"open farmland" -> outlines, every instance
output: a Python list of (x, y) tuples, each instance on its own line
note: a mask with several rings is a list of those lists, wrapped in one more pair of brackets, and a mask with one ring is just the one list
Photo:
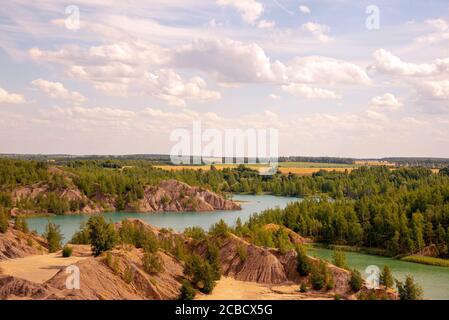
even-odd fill
[[(283, 174), (288, 174), (305, 175), (311, 175), (321, 170), (332, 171), (345, 172), (346, 170), (350, 171), (356, 168), (356, 166), (347, 165), (343, 164), (321, 163), (293, 162), (283, 162), (279, 164), (279, 171)], [(154, 167), (156, 167), (165, 170), (171, 170), (175, 171), (184, 170), (210, 170), (210, 165), (158, 165)], [(238, 166), (234, 164), (216, 164), (215, 167), (220, 170), (226, 168), (234, 168)], [(266, 167), (265, 165), (257, 164), (251, 164), (246, 166), (252, 169), (259, 170)]]

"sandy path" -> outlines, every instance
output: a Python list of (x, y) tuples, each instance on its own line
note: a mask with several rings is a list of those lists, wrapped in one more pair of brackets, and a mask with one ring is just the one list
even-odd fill
[(38, 283), (43, 283), (53, 277), (59, 270), (87, 258), (85, 257), (75, 257), (63, 258), (60, 253), (61, 252), (43, 255), (34, 255), (23, 258), (13, 259), (2, 261), (0, 263), (0, 269), (3, 274), (13, 276)]
[(198, 294), (196, 298), (198, 300), (300, 300), (331, 299), (331, 297), (318, 293), (309, 293), (303, 294), (298, 292), (299, 285), (266, 285), (253, 282), (240, 281), (227, 277), (222, 277), (218, 282), (211, 295)]

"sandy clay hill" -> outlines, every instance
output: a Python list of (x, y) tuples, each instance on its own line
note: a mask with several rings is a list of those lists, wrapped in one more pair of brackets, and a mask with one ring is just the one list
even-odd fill
[[(0, 268), (7, 263), (15, 264), (13, 268), (8, 267), (0, 275), (0, 299), (87, 299), (92, 300), (139, 299), (160, 300), (175, 299), (179, 297), (181, 285), (185, 277), (183, 273), (184, 263), (162, 247), (158, 249), (157, 254), (163, 267), (161, 272), (147, 273), (142, 263), (143, 250), (130, 246), (118, 246), (107, 254), (94, 258), (90, 252), (90, 247), (85, 245), (72, 245), (74, 252), (70, 262), (80, 270), (80, 289), (67, 289), (66, 283), (68, 278), (67, 265), (59, 254), (52, 256), (46, 252), (44, 239), (32, 235), (33, 246), (28, 246), (29, 242), (19, 239), (27, 236), (11, 228), (6, 234), (0, 234)], [(310, 291), (306, 293), (299, 293), (298, 288), (301, 283), (310, 284), (310, 277), (301, 277), (296, 270), (297, 260), (295, 250), (282, 254), (277, 250), (255, 246), (230, 233), (229, 235), (208, 239), (219, 245), (219, 258), (223, 275), (212, 295), (197, 295), (198, 299), (210, 299), (227, 297), (233, 299), (332, 299), (336, 293), (347, 299), (353, 299), (354, 295), (347, 284), (351, 274), (346, 270), (327, 264), (334, 279), (333, 289), (326, 291)], [(162, 242), (182, 241), (189, 252), (204, 256), (208, 250), (204, 241), (197, 241), (171, 231), (157, 228), (137, 219), (130, 219), (132, 224), (150, 231)], [(18, 275), (18, 270), (36, 257), (34, 263), (36, 270), (30, 270), (28, 276)], [(49, 262), (53, 263), (52, 272), (46, 274), (47, 278), (42, 277), (42, 272), (48, 272)], [(240, 288), (247, 288), (247, 293), (238, 295)], [(320, 262), (316, 259), (311, 258), (314, 264)], [(39, 245), (43, 249), (34, 249)], [(246, 252), (243, 259), (241, 252)], [(230, 294), (234, 289), (236, 294)]]

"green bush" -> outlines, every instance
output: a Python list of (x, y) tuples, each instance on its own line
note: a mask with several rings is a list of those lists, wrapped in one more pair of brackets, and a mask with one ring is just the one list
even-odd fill
[(60, 231), (60, 226), (55, 224), (51, 222), (48, 222), (45, 233), (43, 235), (46, 240), (47, 240), (49, 253), (52, 253), (57, 251), (61, 249), (61, 245), (63, 238), (63, 237)]
[(306, 293), (308, 290), (307, 285), (305, 283), (301, 283), (300, 288), (301, 289), (299, 289), (301, 293)]
[(237, 254), (241, 262), (245, 262), (248, 254), (247, 249), (247, 248), (242, 245), (239, 244), (237, 247)]
[(184, 267), (184, 275), (190, 278), (193, 284), (199, 288), (201, 292), (208, 294), (212, 292), (216, 284), (217, 276), (216, 270), (210, 265), (208, 261), (203, 259), (199, 255), (193, 254), (188, 257)]
[(70, 243), (75, 244), (79, 244), (86, 245), (91, 243), (89, 232), (89, 229), (85, 223), (83, 222), (80, 227), (80, 230), (79, 230), (73, 235), (71, 241), (70, 239)]
[(1, 211), (1, 208), (0, 210), (0, 233), (5, 233), (9, 227), (8, 216), (6, 213)]
[(15, 229), (25, 233), (28, 233), (29, 231), (28, 225), (26, 221), (23, 217), (19, 216), (18, 215), (15, 219), (14, 227)]
[(196, 291), (188, 280), (184, 280), (182, 284), (181, 291), (180, 295), (179, 300), (192, 300), (194, 299), (196, 295)]
[(313, 289), (316, 290), (321, 290), (325, 285), (325, 275), (320, 272), (319, 268), (313, 266), (310, 279), (312, 286)]
[(219, 219), (221, 220), (210, 227), (209, 234), (213, 236), (220, 236), (224, 237), (227, 236), (230, 230), (228, 226), (224, 221), (223, 219)]
[(334, 280), (332, 274), (327, 266), (326, 262), (321, 260), (319, 264), (319, 266), (314, 266), (312, 267), (311, 278), (311, 283), (314, 290), (320, 290), (324, 288), (325, 286), (326, 290), (331, 290), (334, 286)]
[(349, 285), (350, 287), (353, 292), (358, 292), (362, 288), (364, 281), (359, 271), (357, 270), (352, 270), (351, 275), (351, 277), (349, 281)]
[(184, 235), (193, 239), (193, 240), (200, 241), (206, 239), (206, 232), (201, 227), (197, 227), (195, 226), (193, 227), (189, 227), (184, 230)]
[(220, 252), (217, 246), (209, 241), (207, 248), (206, 257), (206, 259), (208, 263), (212, 269), (212, 276), (214, 280), (216, 280), (220, 279), (221, 275), (221, 267), (220, 256)]
[(306, 276), (309, 275), (312, 269), (312, 265), (311, 260), (307, 255), (307, 254), (306, 250), (304, 246), (299, 246), (297, 249), (297, 269), (298, 273), (302, 276)]
[(417, 284), (415, 282), (413, 277), (409, 275), (407, 275), (404, 283), (401, 282), (396, 280), (396, 283), (398, 291), (400, 298), (400, 300), (421, 300), (423, 296), (423, 292), (421, 287)]
[(333, 259), (334, 265), (340, 268), (347, 269), (347, 265), (346, 256), (345, 252), (339, 249), (334, 249), (333, 255)]
[(113, 249), (117, 242), (118, 236), (113, 222), (107, 223), (102, 215), (97, 215), (89, 218), (87, 225), (89, 233), (90, 242), (94, 256), (99, 256), (103, 252)]
[(62, 250), (62, 256), (66, 258), (67, 257), (71, 257), (73, 252), (73, 248), (69, 247), (70, 246), (65, 245)]
[(134, 278), (134, 271), (132, 267), (133, 266), (127, 266), (125, 269), (123, 276), (123, 281), (124, 279), (125, 283), (130, 284), (133, 282)]
[(150, 274), (153, 274), (161, 272), (163, 270), (163, 266), (161, 261), (159, 257), (156, 253), (146, 252), (145, 252), (143, 257), (142, 260), (143, 267), (146, 272)]
[(384, 266), (384, 268), (380, 276), (380, 284), (386, 287), (387, 288), (393, 288), (394, 284), (394, 280), (390, 270), (388, 266)]

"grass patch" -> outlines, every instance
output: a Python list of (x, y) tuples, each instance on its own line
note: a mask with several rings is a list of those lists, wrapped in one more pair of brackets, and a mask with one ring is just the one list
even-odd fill
[(445, 267), (449, 267), (449, 259), (445, 259), (430, 257), (424, 256), (410, 255), (412, 256), (408, 256), (401, 258), (401, 262), (402, 261), (417, 263), (429, 265)]

